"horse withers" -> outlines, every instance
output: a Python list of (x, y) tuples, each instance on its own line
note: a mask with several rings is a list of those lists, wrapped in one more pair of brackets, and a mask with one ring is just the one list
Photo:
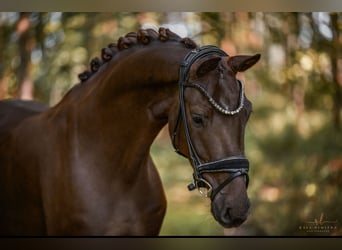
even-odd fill
[(247, 217), (250, 205), (247, 193), (249, 163), (244, 154), (244, 130), (253, 106), (244, 93), (244, 84), (235, 78), (237, 73), (247, 70), (259, 60), (260, 55), (248, 56), (242, 55), (230, 56), (214, 46), (198, 47), (190, 38), (182, 38), (167, 29), (160, 28), (158, 32), (148, 29), (130, 33), (102, 50), (101, 58), (91, 60), (90, 69), (79, 75), (81, 82), (72, 88), (56, 106), (32, 111), (30, 107), (20, 111), (17, 104), (7, 102), (7, 110), (15, 111), (16, 118), (2, 119), (8, 117), (0, 101), (0, 135), (0, 235), (158, 235), (167, 207), (161, 180), (149, 153), (151, 145), (160, 130), (168, 123), (172, 140), (175, 150), (189, 159), (194, 171), (194, 182), (189, 186), (190, 190), (197, 188), (211, 199), (211, 210), (216, 220), (225, 227), (239, 226)]

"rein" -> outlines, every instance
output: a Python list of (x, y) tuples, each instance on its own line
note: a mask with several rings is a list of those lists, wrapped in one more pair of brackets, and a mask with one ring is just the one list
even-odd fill
[[(189, 153), (190, 160), (194, 170), (193, 177), (193, 183), (188, 185), (189, 192), (197, 188), (201, 194), (213, 200), (218, 193), (228, 184), (234, 179), (239, 176), (245, 176), (246, 180), (246, 187), (248, 187), (249, 177), (248, 178), (249, 162), (244, 156), (234, 156), (215, 161), (205, 163), (201, 162), (190, 135), (189, 127), (187, 121), (187, 117), (185, 105), (185, 89), (189, 87), (197, 89), (205, 96), (206, 96), (210, 104), (219, 112), (225, 115), (233, 115), (237, 114), (242, 110), (244, 103), (244, 86), (242, 82), (238, 80), (241, 88), (240, 99), (240, 103), (237, 109), (233, 110), (229, 110), (223, 107), (214, 100), (206, 90), (204, 87), (197, 83), (189, 83), (189, 72), (192, 65), (196, 60), (203, 58), (210, 54), (217, 54), (220, 56), (228, 56), (225, 52), (215, 46), (209, 45), (192, 50), (188, 53), (181, 64), (179, 82), (179, 103), (180, 107), (175, 127), (172, 136), (172, 143), (177, 153), (185, 157), (186, 157), (178, 148), (175, 142), (180, 122), (182, 120)], [(224, 172), (229, 173), (229, 177), (222, 183), (214, 189), (210, 183), (202, 177), (203, 173), (217, 173), (219, 172)]]

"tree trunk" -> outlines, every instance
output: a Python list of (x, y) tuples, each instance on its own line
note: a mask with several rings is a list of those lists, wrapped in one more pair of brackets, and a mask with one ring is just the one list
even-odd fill
[(333, 123), (336, 130), (341, 130), (341, 113), (342, 103), (341, 98), (342, 100), (342, 76), (341, 78), (342, 70), (342, 65), (341, 56), (341, 46), (339, 42), (340, 38), (340, 34), (338, 24), (338, 13), (330, 13), (331, 21), (331, 28), (333, 33), (333, 37), (332, 44), (333, 44), (331, 56), (332, 73), (333, 77), (334, 90), (333, 103), (334, 101), (333, 108)]
[(18, 92), (17, 97), (21, 99), (32, 100), (33, 98), (33, 93), (34, 89), (33, 82), (30, 76), (30, 58), (32, 46), (32, 40), (30, 36), (30, 27), (31, 25), (29, 17), (29, 13), (20, 13), (20, 17), (17, 26), (17, 32), (19, 37), (18, 39), (18, 43), (20, 59), (20, 64), (17, 70), (18, 80)]

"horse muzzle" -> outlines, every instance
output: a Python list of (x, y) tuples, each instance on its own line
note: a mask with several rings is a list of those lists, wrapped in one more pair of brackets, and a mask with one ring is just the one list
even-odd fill
[(242, 195), (242, 197), (236, 198), (232, 203), (224, 196), (216, 199), (213, 203), (212, 201), (211, 210), (213, 215), (216, 221), (218, 221), (222, 226), (226, 228), (237, 227), (241, 225), (247, 218), (249, 214), (250, 208), (250, 201), (246, 195)]

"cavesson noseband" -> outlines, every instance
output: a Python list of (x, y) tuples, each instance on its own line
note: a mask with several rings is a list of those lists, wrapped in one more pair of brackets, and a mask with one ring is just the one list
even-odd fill
[[(190, 191), (198, 188), (201, 194), (204, 194), (213, 200), (219, 191), (234, 179), (239, 176), (246, 176), (246, 187), (248, 187), (249, 177), (248, 178), (249, 162), (244, 156), (234, 156), (206, 163), (202, 163), (191, 139), (189, 128), (187, 122), (187, 117), (185, 105), (185, 89), (188, 87), (195, 88), (201, 92), (208, 100), (211, 105), (220, 113), (231, 116), (239, 113), (242, 109), (244, 105), (244, 86), (242, 82), (238, 80), (241, 88), (240, 101), (238, 108), (234, 110), (229, 110), (223, 107), (214, 100), (203, 86), (197, 83), (189, 83), (189, 72), (192, 65), (196, 60), (203, 58), (211, 54), (222, 56), (228, 56), (225, 52), (215, 46), (209, 45), (192, 50), (188, 53), (181, 64), (180, 70), (179, 89), (179, 105), (180, 107), (175, 127), (172, 136), (172, 143), (176, 152), (186, 157), (178, 148), (175, 142), (180, 121), (182, 120), (186, 139), (188, 147), (190, 160), (194, 170), (193, 177), (195, 181), (187, 186)], [(202, 177), (203, 173), (213, 173), (215, 172), (225, 172), (229, 173), (229, 177), (222, 183), (214, 189), (210, 183)], [(203, 192), (203, 188), (207, 189), (206, 193)]]

